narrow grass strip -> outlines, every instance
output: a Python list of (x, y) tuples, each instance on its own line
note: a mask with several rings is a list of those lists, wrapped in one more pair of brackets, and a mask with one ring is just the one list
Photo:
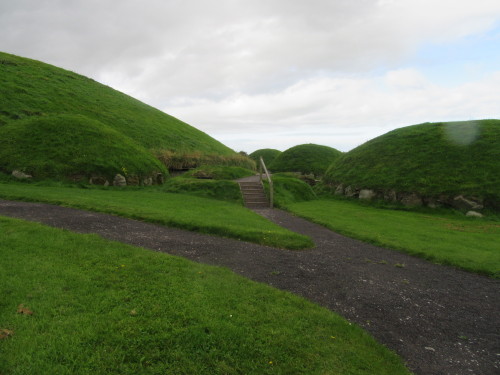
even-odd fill
[(226, 269), (198, 264), (184, 259), (105, 240), (95, 235), (82, 235), (19, 220), (0, 217), (0, 332), (5, 329), (10, 334), (0, 339), (0, 373), (5, 374), (212, 374), (370, 374), (389, 375), (408, 374), (399, 357), (378, 343), (362, 329), (331, 312), (299, 297), (241, 277)]
[(0, 183), (0, 197), (7, 199), (35, 201), (67, 206), (108, 213), (194, 231), (222, 236), (256, 243), (264, 245), (289, 249), (302, 249), (314, 246), (312, 240), (308, 237), (292, 232), (273, 223), (238, 204), (188, 195), (166, 193), (144, 190), (113, 190), (85, 189), (57, 187), (32, 186), (25, 184), (6, 184)]
[(291, 204), (286, 207), (294, 213), (307, 219), (323, 225), (339, 233), (378, 245), (398, 250), (430, 260), (437, 263), (455, 266), (465, 270), (500, 278), (500, 223), (486, 219), (464, 218), (463, 219), (420, 213), (382, 209), (360, 205), (354, 202), (334, 200), (318, 200)]

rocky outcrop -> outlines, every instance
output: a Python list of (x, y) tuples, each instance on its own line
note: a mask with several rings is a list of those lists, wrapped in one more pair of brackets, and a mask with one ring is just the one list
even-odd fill
[(32, 177), (32, 175), (26, 174), (25, 173), (18, 170), (14, 170), (13, 172), (12, 170), (12, 176), (18, 179), (31, 179)]

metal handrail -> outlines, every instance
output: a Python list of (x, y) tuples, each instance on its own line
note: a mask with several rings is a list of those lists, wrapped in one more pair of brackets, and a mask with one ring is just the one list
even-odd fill
[(263, 159), (261, 155), (260, 160), (259, 167), (260, 181), (262, 184), (263, 177), (262, 179), (263, 171), (264, 170), (266, 176), (269, 183), (269, 191), (270, 207), (272, 210), (273, 206), (273, 183), (270, 175), (267, 169)]

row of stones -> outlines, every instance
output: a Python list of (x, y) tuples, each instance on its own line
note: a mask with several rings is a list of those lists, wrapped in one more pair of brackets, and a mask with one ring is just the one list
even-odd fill
[(467, 216), (483, 216), (478, 212), (484, 208), (482, 199), (474, 197), (466, 197), (462, 195), (458, 195), (454, 197), (443, 195), (436, 197), (428, 197), (422, 196), (416, 193), (404, 193), (393, 190), (387, 190), (377, 191), (370, 189), (361, 189), (350, 186), (344, 186), (344, 183), (334, 186), (335, 195), (342, 195), (348, 197), (366, 200), (382, 199), (389, 202), (398, 202), (406, 206), (410, 207), (427, 206), (432, 208), (445, 207), (452, 207), (460, 210), (467, 211)]
[[(156, 173), (151, 176), (141, 179), (140, 177), (133, 175), (126, 177), (120, 174), (116, 174), (111, 184), (110, 181), (104, 177), (100, 176), (92, 176), (89, 180), (89, 184), (98, 185), (108, 186), (112, 184), (114, 186), (141, 185), (148, 186), (156, 184), (163, 184), (164, 180), (163, 174), (159, 173)], [(32, 175), (27, 174), (18, 170), (14, 170), (11, 175), (18, 179), (31, 179)]]
[[(151, 176), (147, 177), (141, 179), (139, 176), (131, 175), (126, 177), (121, 174), (116, 174), (112, 182), (113, 186), (128, 186), (126, 185), (135, 186), (139, 185), (150, 186), (156, 184), (163, 184), (164, 178), (162, 173), (156, 173)], [(92, 176), (89, 180), (89, 184), (98, 185), (109, 186), (111, 184), (105, 177), (99, 176)]]

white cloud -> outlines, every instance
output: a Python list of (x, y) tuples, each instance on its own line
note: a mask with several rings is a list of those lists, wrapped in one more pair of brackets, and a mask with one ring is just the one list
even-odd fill
[(411, 63), (415, 53), (426, 44), (445, 44), (470, 35), (478, 35), (494, 28), (500, 18), (500, 2), (496, 0), (309, 0), (70, 0), (17, 0), (0, 2), (0, 24), (2, 28), (0, 50), (42, 60), (84, 74), (138, 98), (206, 131), (217, 138), (228, 141), (229, 146), (248, 150), (256, 144), (256, 131), (272, 135), (272, 140), (288, 139), (283, 145), (305, 139), (336, 146), (339, 138), (342, 150), (351, 147), (366, 137), (392, 127), (425, 121), (491, 116), (498, 117), (494, 109), (499, 97), (492, 83), (499, 79), (489, 71), (490, 79), (441, 88)]
[[(266, 147), (284, 149), (300, 143), (320, 143), (346, 151), (373, 137), (398, 127), (429, 121), (450, 121), (498, 117), (498, 104), (500, 100), (500, 70), (480, 81), (468, 83), (453, 87), (438, 86), (429, 81), (415, 69), (390, 71), (382, 76), (367, 78), (315, 78), (300, 82), (278, 93), (255, 95), (239, 95), (219, 101), (202, 100), (168, 108), (168, 112), (200, 128), (234, 148), (249, 151)], [(250, 143), (244, 141), (253, 138), (258, 141)]]

